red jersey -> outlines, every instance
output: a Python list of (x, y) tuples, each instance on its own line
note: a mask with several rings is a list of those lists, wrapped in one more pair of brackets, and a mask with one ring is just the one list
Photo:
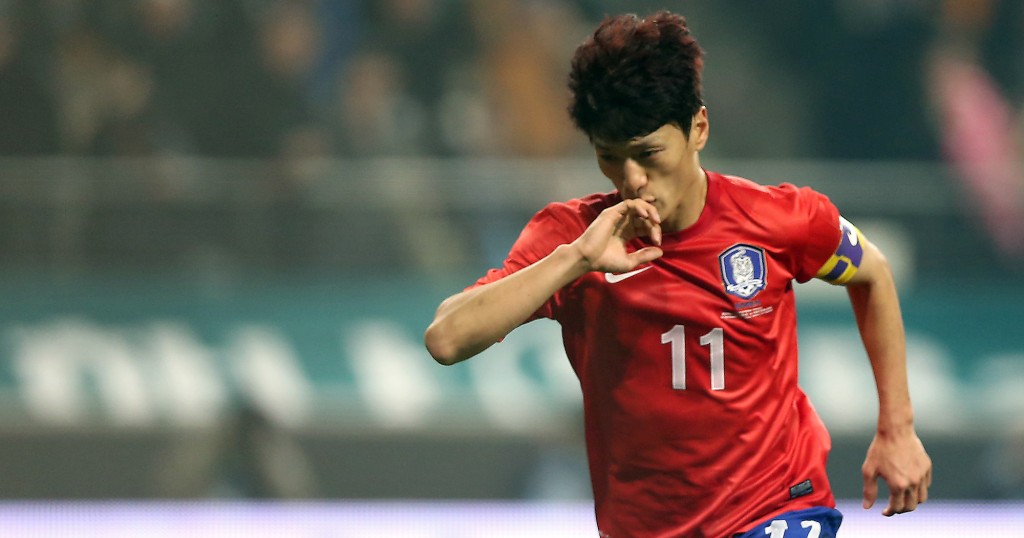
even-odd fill
[[(683, 231), (663, 235), (663, 257), (620, 276), (592, 271), (558, 291), (531, 318), (549, 317), (561, 323), (565, 350), (582, 387), (588, 456), (598, 526), (602, 537), (719, 537), (741, 532), (782, 511), (835, 505), (825, 471), (830, 444), (828, 433), (798, 383), (797, 325), (793, 282), (809, 281), (836, 250), (841, 236), (838, 211), (826, 197), (808, 188), (761, 186), (744, 179), (708, 172), (707, 202), (697, 222)], [(476, 284), (492, 282), (543, 258), (557, 246), (574, 241), (604, 209), (622, 200), (616, 192), (548, 205), (528, 223), (501, 269), (493, 269)], [(644, 245), (638, 238), (630, 248)]]

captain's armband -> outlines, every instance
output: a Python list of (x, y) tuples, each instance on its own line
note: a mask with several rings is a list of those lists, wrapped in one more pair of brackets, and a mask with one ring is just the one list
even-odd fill
[(860, 231), (851, 223), (844, 218), (840, 216), (839, 223), (842, 233), (840, 242), (835, 252), (817, 272), (816, 277), (829, 283), (839, 285), (847, 283), (857, 271), (863, 259), (863, 237)]

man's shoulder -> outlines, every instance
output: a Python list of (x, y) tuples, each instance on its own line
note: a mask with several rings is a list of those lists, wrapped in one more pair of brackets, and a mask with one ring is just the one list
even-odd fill
[(800, 191), (812, 191), (811, 187), (799, 187), (792, 182), (784, 181), (780, 182), (766, 181), (757, 181), (739, 176), (708, 171), (709, 176), (719, 179), (724, 189), (732, 193), (751, 196), (774, 196), (791, 194)]
[(790, 182), (760, 182), (734, 175), (722, 174), (708, 171), (709, 177), (713, 180), (717, 180), (722, 191), (739, 204), (744, 205), (751, 203), (780, 203), (784, 205), (788, 205), (801, 198), (815, 198), (823, 195), (806, 186), (798, 186)]
[(598, 214), (606, 208), (618, 203), (621, 199), (618, 192), (595, 193), (564, 201), (548, 203), (542, 210), (538, 212), (538, 216), (544, 215), (557, 218), (568, 218), (588, 222), (594, 220)]

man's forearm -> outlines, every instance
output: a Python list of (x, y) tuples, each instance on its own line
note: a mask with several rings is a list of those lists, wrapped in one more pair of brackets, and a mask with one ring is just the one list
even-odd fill
[(913, 426), (913, 413), (910, 399), (907, 376), (905, 334), (896, 289), (887, 266), (870, 281), (848, 286), (848, 292), (863, 342), (871, 364), (878, 393), (879, 403), (878, 429), (881, 433)]
[(425, 344), (432, 356), (441, 364), (454, 364), (479, 353), (502, 338), (526, 320), (558, 290), (585, 273), (587, 269), (577, 250), (570, 245), (560, 245), (549, 255), (534, 264), (495, 282), (453, 296), (442, 303), (425, 334)]

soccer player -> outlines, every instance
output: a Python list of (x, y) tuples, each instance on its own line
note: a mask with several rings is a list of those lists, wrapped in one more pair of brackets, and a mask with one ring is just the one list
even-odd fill
[(893, 278), (883, 254), (820, 193), (788, 184), (769, 186), (703, 169), (698, 158), (709, 137), (709, 117), (701, 97), (703, 53), (681, 16), (662, 11), (644, 19), (631, 14), (607, 18), (573, 55), (569, 80), (572, 120), (593, 144), (601, 172), (610, 179), (615, 191), (548, 205), (529, 221), (501, 268), (491, 270), (474, 285), (442, 302), (425, 334), (426, 347), (436, 360), (449, 366), (483, 351), (521, 324), (543, 317), (561, 323), (565, 351), (582, 387), (586, 440), (598, 529), (601, 537), (833, 537), (841, 521), (825, 472), (830, 436), (797, 382), (797, 332), (793, 283), (817, 278), (846, 287), (878, 389), (878, 428), (863, 466), (865, 509), (875, 502), (879, 476), (887, 481), (891, 493), (885, 516), (910, 511), (927, 499), (932, 464), (915, 432), (907, 381), (903, 325)]

